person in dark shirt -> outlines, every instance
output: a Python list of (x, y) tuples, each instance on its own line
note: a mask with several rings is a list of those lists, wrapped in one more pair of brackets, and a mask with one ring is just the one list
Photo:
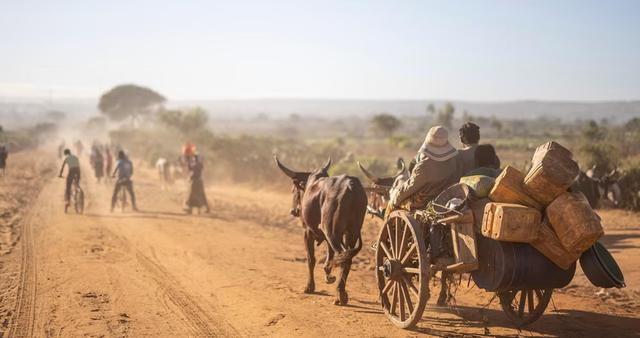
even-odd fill
[(478, 145), (480, 137), (480, 130), (479, 126), (471, 122), (466, 122), (459, 130), (460, 140), (463, 146), (459, 151), (458, 156), (460, 157), (462, 165), (462, 173), (465, 173), (476, 168), (476, 162), (475, 157), (476, 149)]
[(186, 202), (186, 206), (185, 211), (190, 214), (192, 213), (192, 208), (198, 208), (205, 207), (206, 213), (210, 212), (209, 204), (206, 197), (204, 185), (202, 177), (203, 168), (203, 164), (198, 155), (194, 155), (188, 162), (188, 167), (190, 174), (190, 186), (188, 198)]
[(4, 177), (6, 167), (6, 163), (8, 156), (8, 152), (6, 148), (6, 146), (1, 146), (0, 149), (0, 168), (2, 171)]
[(118, 160), (116, 164), (115, 170), (111, 176), (115, 178), (117, 173), (117, 178), (112, 197), (111, 212), (113, 212), (117, 200), (117, 196), (119, 192), (123, 188), (127, 190), (130, 196), (133, 210), (138, 211), (136, 203), (135, 194), (133, 188), (133, 183), (131, 177), (133, 174), (133, 166), (132, 162), (128, 159), (123, 150), (118, 151)]
[(500, 168), (501, 164), (500, 160), (497, 155), (493, 146), (489, 144), (483, 144), (477, 146), (475, 150), (475, 158), (476, 168), (466, 173), (465, 176), (483, 175), (496, 178), (501, 172)]

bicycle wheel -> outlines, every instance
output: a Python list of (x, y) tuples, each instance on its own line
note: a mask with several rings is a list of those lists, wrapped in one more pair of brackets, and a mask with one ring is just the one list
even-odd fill
[(124, 188), (122, 188), (120, 192), (120, 201), (121, 211), (124, 212), (127, 205), (127, 199), (126, 192)]
[(75, 196), (75, 205), (74, 203), (75, 210), (77, 214), (82, 214), (84, 210), (84, 194), (83, 190), (79, 187), (77, 187), (77, 190)]

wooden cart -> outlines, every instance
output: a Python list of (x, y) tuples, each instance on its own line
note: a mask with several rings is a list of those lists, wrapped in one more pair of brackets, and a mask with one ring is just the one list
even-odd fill
[[(429, 282), (437, 271), (459, 273), (461, 265), (456, 263), (453, 257), (448, 257), (451, 264), (442, 264), (443, 256), (432, 260), (430, 240), (431, 227), (436, 225), (450, 228), (456, 224), (455, 217), (434, 222), (425, 221), (418, 211), (395, 210), (386, 215), (383, 226), (378, 234), (376, 249), (376, 274), (381, 303), (385, 313), (394, 324), (401, 328), (411, 328), (422, 318), (427, 302), (430, 297)], [(538, 320), (544, 312), (552, 296), (553, 288), (537, 289), (518, 288), (514, 289), (506, 288), (496, 292), (503, 310), (508, 318), (518, 327), (524, 326)]]

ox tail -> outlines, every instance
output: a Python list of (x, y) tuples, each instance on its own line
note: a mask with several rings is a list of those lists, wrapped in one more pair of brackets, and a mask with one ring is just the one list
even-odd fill
[(343, 245), (339, 241), (329, 240), (327, 241), (336, 254), (332, 262), (334, 266), (338, 266), (350, 260), (358, 254), (362, 247), (362, 242), (361, 237), (357, 237), (356, 244), (353, 248), (344, 249)]

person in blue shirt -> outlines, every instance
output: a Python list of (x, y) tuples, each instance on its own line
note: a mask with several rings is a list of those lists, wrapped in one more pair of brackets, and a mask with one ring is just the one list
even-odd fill
[(117, 178), (112, 197), (111, 212), (113, 212), (116, 202), (119, 191), (124, 188), (127, 190), (130, 196), (133, 210), (138, 211), (136, 203), (135, 194), (133, 190), (133, 184), (131, 178), (133, 174), (133, 166), (132, 162), (128, 159), (123, 150), (118, 151), (118, 159), (116, 163), (116, 166), (112, 175), (115, 179), (117, 173)]

